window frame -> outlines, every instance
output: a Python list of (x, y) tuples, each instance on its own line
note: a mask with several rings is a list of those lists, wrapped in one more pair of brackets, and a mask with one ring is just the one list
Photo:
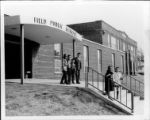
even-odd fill
[(102, 73), (102, 50), (101, 49), (97, 49), (97, 58), (98, 68), (98, 72), (101, 73)]
[(111, 58), (111, 62), (113, 63), (111, 63), (113, 68), (115, 68), (115, 53), (112, 53)]
[[(85, 45), (83, 45), (83, 58), (84, 71), (85, 73), (85, 67), (88, 67), (89, 67), (89, 46)], [(86, 66), (85, 61), (85, 50), (84, 52), (85, 49), (84, 48), (86, 48), (86, 55), (87, 53), (86, 58), (87, 56), (86, 61), (87, 59), (86, 63), (87, 61), (87, 66)], [(89, 70), (89, 69), (88, 68), (88, 70)]]

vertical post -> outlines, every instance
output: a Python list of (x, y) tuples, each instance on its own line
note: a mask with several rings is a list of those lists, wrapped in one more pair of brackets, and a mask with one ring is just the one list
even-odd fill
[(73, 39), (73, 59), (75, 56), (75, 39)]
[(99, 90), (99, 76), (97, 72), (97, 87)]
[(92, 71), (92, 85), (94, 85), (93, 80), (93, 68)]
[[(121, 85), (120, 88), (120, 103), (122, 99), (121, 98), (121, 91), (122, 93), (121, 89)], [(119, 88), (118, 87), (118, 89), (119, 89)]]
[(127, 105), (127, 89), (126, 91), (126, 107)]
[(128, 75), (130, 75), (130, 57), (129, 53), (130, 55), (129, 50), (127, 55), (128, 57), (128, 62), (127, 60), (128, 64)]
[(63, 50), (63, 43), (61, 43), (61, 57), (62, 55), (61, 60), (62, 60), (61, 65), (62, 63), (61, 68), (62, 70), (63, 68), (63, 53), (64, 55)]
[(133, 114), (134, 110), (134, 95), (133, 94), (135, 93), (131, 92), (131, 105), (132, 111), (131, 111)]
[(87, 69), (89, 68), (85, 67), (85, 88), (88, 88), (88, 73)]
[(129, 76), (130, 80), (130, 91), (132, 89), (132, 85), (131, 76)]
[(139, 83), (139, 94), (140, 92), (140, 81)]
[(20, 54), (21, 57), (21, 63), (20, 61), (21, 65), (21, 84), (23, 84), (24, 80), (24, 26), (22, 23), (20, 26), (20, 40), (21, 44), (20, 49), (21, 47), (21, 53), (20, 51), (21, 55)]

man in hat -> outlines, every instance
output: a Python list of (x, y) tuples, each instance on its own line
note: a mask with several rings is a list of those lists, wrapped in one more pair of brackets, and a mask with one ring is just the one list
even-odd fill
[(81, 65), (80, 57), (80, 53), (77, 53), (77, 57), (75, 58), (76, 72), (76, 83), (79, 84), (80, 84), (79, 79), (80, 81), (80, 71), (82, 66)]

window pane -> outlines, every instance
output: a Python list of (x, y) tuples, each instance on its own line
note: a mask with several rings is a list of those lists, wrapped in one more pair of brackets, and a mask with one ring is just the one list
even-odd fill
[(61, 54), (61, 45), (59, 44), (54, 44), (54, 56), (60, 56)]
[(112, 36), (111, 37), (111, 47), (115, 49), (116, 49), (116, 38)]

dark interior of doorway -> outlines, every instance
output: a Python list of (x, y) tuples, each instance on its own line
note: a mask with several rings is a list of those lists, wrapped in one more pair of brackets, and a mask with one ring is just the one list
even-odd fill
[[(20, 66), (21, 68), (20, 59), (21, 59), (20, 54), (21, 54), (20, 51), (20, 37), (14, 36), (7, 34), (5, 36), (5, 78), (8, 79), (17, 79), (21, 77), (21, 70)], [(39, 44), (35, 42), (25, 39), (25, 46), (24, 50), (25, 56), (24, 54), (25, 60), (24, 58), (25, 64), (25, 77), (30, 78), (32, 78), (32, 63), (33, 65), (32, 60), (33, 58), (37, 52), (36, 52), (39, 46)]]

